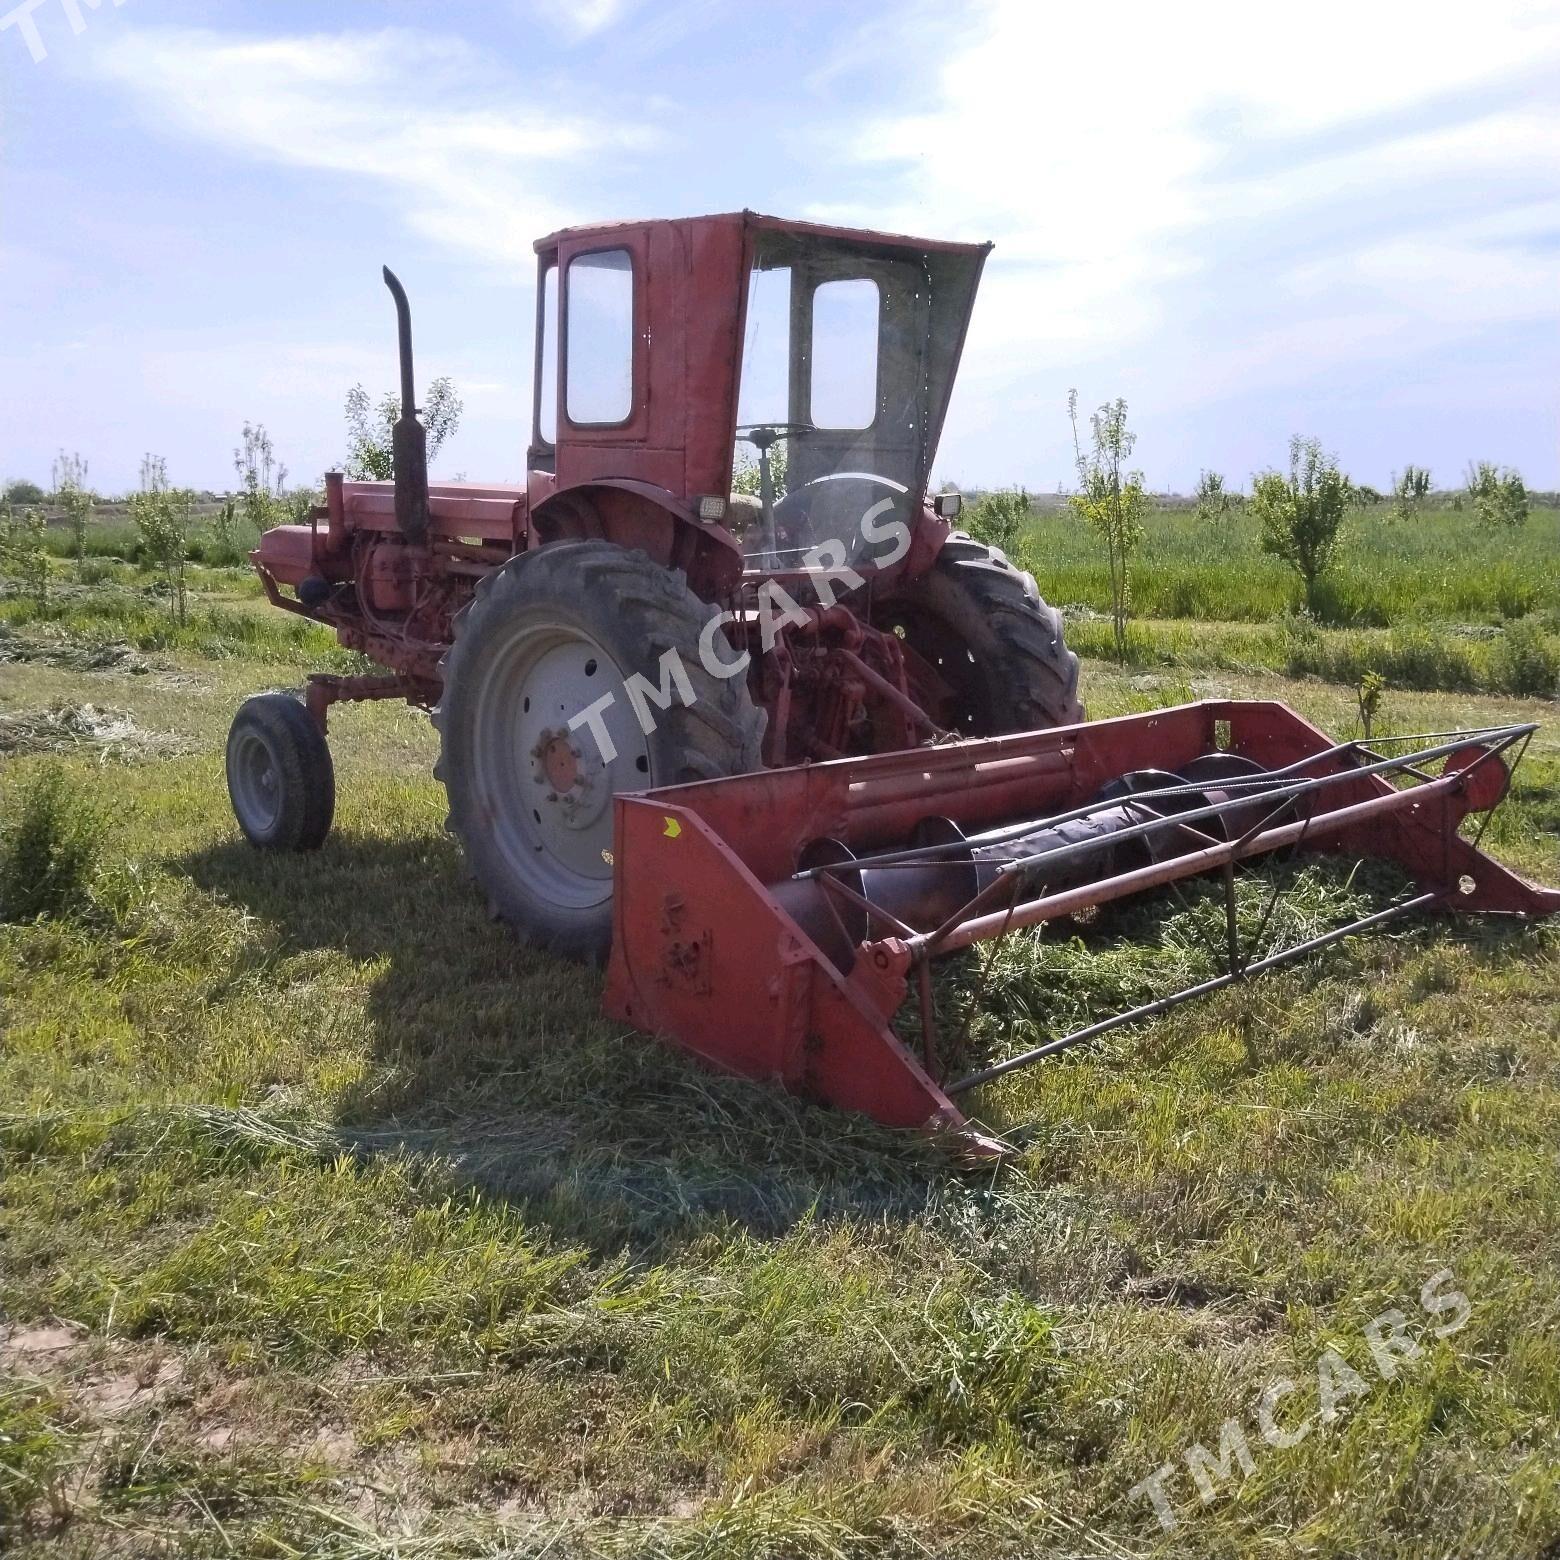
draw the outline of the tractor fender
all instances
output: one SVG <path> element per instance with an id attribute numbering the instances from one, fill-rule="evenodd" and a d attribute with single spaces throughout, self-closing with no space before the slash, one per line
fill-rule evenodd
<path id="1" fill-rule="evenodd" d="M 643 552 L 663 567 L 682 570 L 695 593 L 707 600 L 717 600 L 734 589 L 742 574 L 743 556 L 740 543 L 724 526 L 700 520 L 695 505 L 659 485 L 631 478 L 599 478 L 553 493 L 531 515 L 531 546 L 557 541 L 598 539 Z"/>

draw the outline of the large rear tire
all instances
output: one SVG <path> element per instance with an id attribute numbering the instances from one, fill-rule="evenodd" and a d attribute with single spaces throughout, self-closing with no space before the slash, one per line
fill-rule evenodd
<path id="1" fill-rule="evenodd" d="M 601 959 L 610 948 L 613 875 L 613 794 L 740 774 L 760 767 L 763 715 L 753 706 L 742 670 L 721 677 L 704 664 L 699 642 L 718 609 L 694 596 L 681 572 L 664 569 L 643 553 L 591 540 L 554 543 L 517 557 L 482 581 L 473 602 L 458 617 L 435 721 L 442 745 L 436 773 L 447 789 L 450 828 L 460 839 L 470 869 L 495 914 L 513 923 L 530 942 L 572 958 Z M 653 690 L 674 690 L 664 711 L 641 699 L 652 729 L 644 731 L 627 685 L 637 674 Z M 686 703 L 666 669 L 674 653 L 694 697 Z M 709 637 L 724 665 L 738 659 L 717 628 Z M 595 723 L 577 720 L 610 694 Z"/>
<path id="2" fill-rule="evenodd" d="M 911 651 L 926 670 L 932 686 L 919 689 L 938 723 L 967 736 L 985 736 L 1078 723 L 1085 717 L 1077 695 L 1080 664 L 1065 644 L 1062 615 L 1042 599 L 1034 578 L 1011 563 L 1000 550 L 959 532 L 948 537 L 933 567 L 887 603 L 877 616 L 878 626 L 895 632 Z"/>

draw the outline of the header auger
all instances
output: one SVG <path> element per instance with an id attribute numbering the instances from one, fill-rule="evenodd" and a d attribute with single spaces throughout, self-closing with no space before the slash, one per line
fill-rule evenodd
<path id="1" fill-rule="evenodd" d="M 533 942 L 568 956 L 610 960 L 607 1008 L 716 1062 L 896 1125 L 946 1133 L 975 1153 L 998 1151 L 958 1104 L 981 1083 L 1138 1016 L 1123 1014 L 962 1079 L 938 1078 L 928 965 L 975 942 L 1280 849 L 1344 851 L 1396 860 L 1420 886 L 1413 896 L 1323 940 L 1431 907 L 1548 915 L 1560 896 L 1522 883 L 1460 837 L 1461 823 L 1498 805 L 1530 727 L 1428 737 L 1410 752 L 1332 744 L 1281 705 L 1226 702 L 1086 725 L 1060 616 L 998 551 L 952 529 L 959 498 L 928 494 L 928 479 L 987 249 L 741 214 L 564 230 L 538 242 L 535 410 L 524 486 L 430 485 L 415 401 L 410 305 L 394 274 L 402 386 L 393 485 L 331 478 L 309 524 L 269 530 L 252 557 L 271 602 L 322 624 L 386 669 L 376 676 L 313 676 L 305 703 L 267 694 L 240 709 L 228 746 L 229 791 L 244 834 L 265 848 L 317 848 L 329 831 L 334 790 L 325 721 L 334 702 L 401 697 L 433 711 L 452 827 L 487 903 Z M 1228 975 L 1152 1005 L 1154 1010 L 1265 968 L 1231 933 Z M 889 1025 L 913 984 L 921 1011 L 919 1062 Z"/>

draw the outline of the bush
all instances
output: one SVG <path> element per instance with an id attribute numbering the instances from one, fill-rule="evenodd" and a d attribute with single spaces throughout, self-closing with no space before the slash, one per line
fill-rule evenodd
<path id="1" fill-rule="evenodd" d="M 18 479 L 5 484 L 2 497 L 10 503 L 17 506 L 31 506 L 44 504 L 48 496 L 39 485 L 31 481 Z"/>
<path id="2" fill-rule="evenodd" d="M 88 906 L 101 857 L 103 821 L 97 809 L 56 763 L 37 771 L 19 787 L 21 791 L 7 811 L 11 818 L 0 835 L 0 922 L 22 923 L 77 914 Z"/>
<path id="3" fill-rule="evenodd" d="M 1491 680 L 1500 690 L 1514 694 L 1548 698 L 1560 695 L 1560 648 L 1548 640 L 1537 621 L 1522 619 L 1508 624 L 1493 650 L 1491 660 Z"/>
<path id="4" fill-rule="evenodd" d="M 1019 488 L 986 494 L 971 506 L 965 519 L 965 528 L 977 539 L 1011 553 L 1032 518 L 1031 500 L 1027 492 Z"/>
<path id="5" fill-rule="evenodd" d="M 1467 644 L 1450 637 L 1441 629 L 1419 624 L 1396 625 L 1389 633 L 1386 650 L 1379 668 L 1395 686 L 1418 690 L 1477 691 L 1481 684 L 1478 666 Z M 1352 636 L 1345 636 L 1346 649 L 1355 665 L 1360 653 Z"/>
<path id="6" fill-rule="evenodd" d="M 1498 469 L 1490 462 L 1470 463 L 1467 486 L 1478 524 L 1488 529 L 1516 529 L 1526 524 L 1529 512 L 1525 485 L 1519 473 L 1509 468 Z"/>
<path id="7" fill-rule="evenodd" d="M 757 455 L 745 448 L 738 451 L 732 479 L 732 493 L 756 498 L 761 497 L 762 479 L 762 463 Z M 788 464 L 786 443 L 782 440 L 772 445 L 768 451 L 768 461 L 773 499 L 777 501 L 788 493 Z"/>
<path id="8" fill-rule="evenodd" d="M 1276 658 L 1286 675 L 1293 677 L 1315 676 L 1359 689 L 1367 676 L 1379 676 L 1395 688 L 1430 691 L 1475 691 L 1486 685 L 1476 658 L 1467 644 L 1423 623 L 1397 625 L 1385 636 L 1356 632 L 1323 634 L 1308 613 L 1286 613 L 1275 623 Z"/>

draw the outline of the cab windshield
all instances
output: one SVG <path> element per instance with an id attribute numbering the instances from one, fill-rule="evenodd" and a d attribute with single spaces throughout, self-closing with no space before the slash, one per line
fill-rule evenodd
<path id="1" fill-rule="evenodd" d="M 974 268 L 962 257 L 780 230 L 762 230 L 756 239 L 746 307 L 731 523 L 741 534 L 750 570 L 801 568 L 807 553 L 825 543 L 838 543 L 845 561 L 868 564 L 894 534 L 893 521 L 911 523 L 924 497 L 935 441 L 973 290 Z"/>

